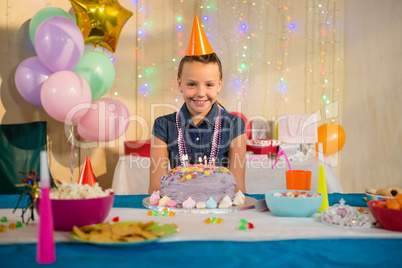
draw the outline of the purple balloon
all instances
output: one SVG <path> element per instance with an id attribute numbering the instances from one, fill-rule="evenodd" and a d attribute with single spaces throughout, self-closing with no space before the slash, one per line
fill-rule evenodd
<path id="1" fill-rule="evenodd" d="M 37 29 L 34 40 L 36 53 L 45 66 L 46 66 L 51 70 L 55 72 L 66 70 L 73 70 L 77 65 L 81 59 L 84 51 L 84 39 L 79 27 L 70 20 L 63 17 L 51 17 L 42 22 Z"/>
<path id="2" fill-rule="evenodd" d="M 39 57 L 35 56 L 26 59 L 20 63 L 16 70 L 15 77 L 15 83 L 18 91 L 23 98 L 30 103 L 38 107 L 43 108 L 41 101 L 41 89 L 43 84 L 53 72 L 46 67 L 40 60 Z"/>

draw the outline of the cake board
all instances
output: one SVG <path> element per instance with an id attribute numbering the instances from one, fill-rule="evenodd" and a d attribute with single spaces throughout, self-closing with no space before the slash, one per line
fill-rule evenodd
<path id="1" fill-rule="evenodd" d="M 195 214 L 222 214 L 236 212 L 240 211 L 245 210 L 253 209 L 256 206 L 254 206 L 257 201 L 255 198 L 250 197 L 246 196 L 245 198 L 245 202 L 243 205 L 237 206 L 230 206 L 232 207 L 223 209 L 219 208 L 210 209 L 212 208 L 198 209 L 196 208 L 192 209 L 188 209 L 181 207 L 174 207 L 174 208 L 158 206 L 153 205 L 150 201 L 150 197 L 143 198 L 142 205 L 145 207 L 151 210 L 155 210 L 160 211 L 164 210 L 165 208 L 169 211 L 176 212 L 174 213 Z"/>

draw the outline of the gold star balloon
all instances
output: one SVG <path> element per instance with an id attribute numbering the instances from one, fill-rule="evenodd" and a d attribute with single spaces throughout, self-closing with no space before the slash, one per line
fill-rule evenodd
<path id="1" fill-rule="evenodd" d="M 121 6 L 117 0 L 70 0 L 76 16 L 77 24 L 81 31 L 84 37 L 85 43 L 91 43 L 95 46 L 102 46 L 113 52 L 115 52 L 120 33 L 124 25 L 133 14 L 133 13 Z"/>

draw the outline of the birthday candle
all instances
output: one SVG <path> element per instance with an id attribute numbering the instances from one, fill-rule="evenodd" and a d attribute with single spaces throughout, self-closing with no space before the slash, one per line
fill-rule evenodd
<path id="1" fill-rule="evenodd" d="M 204 155 L 204 165 L 207 165 L 207 157 L 208 156 Z"/>

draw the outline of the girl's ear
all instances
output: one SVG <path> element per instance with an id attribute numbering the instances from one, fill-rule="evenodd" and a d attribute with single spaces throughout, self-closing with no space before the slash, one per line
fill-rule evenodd
<path id="1" fill-rule="evenodd" d="M 181 93 L 183 93 L 182 88 L 182 86 L 181 81 L 179 77 L 177 77 L 177 81 L 178 87 Z"/>
<path id="2" fill-rule="evenodd" d="M 220 93 L 223 81 L 223 80 L 222 78 L 219 82 L 219 84 L 217 92 L 219 94 Z"/>

